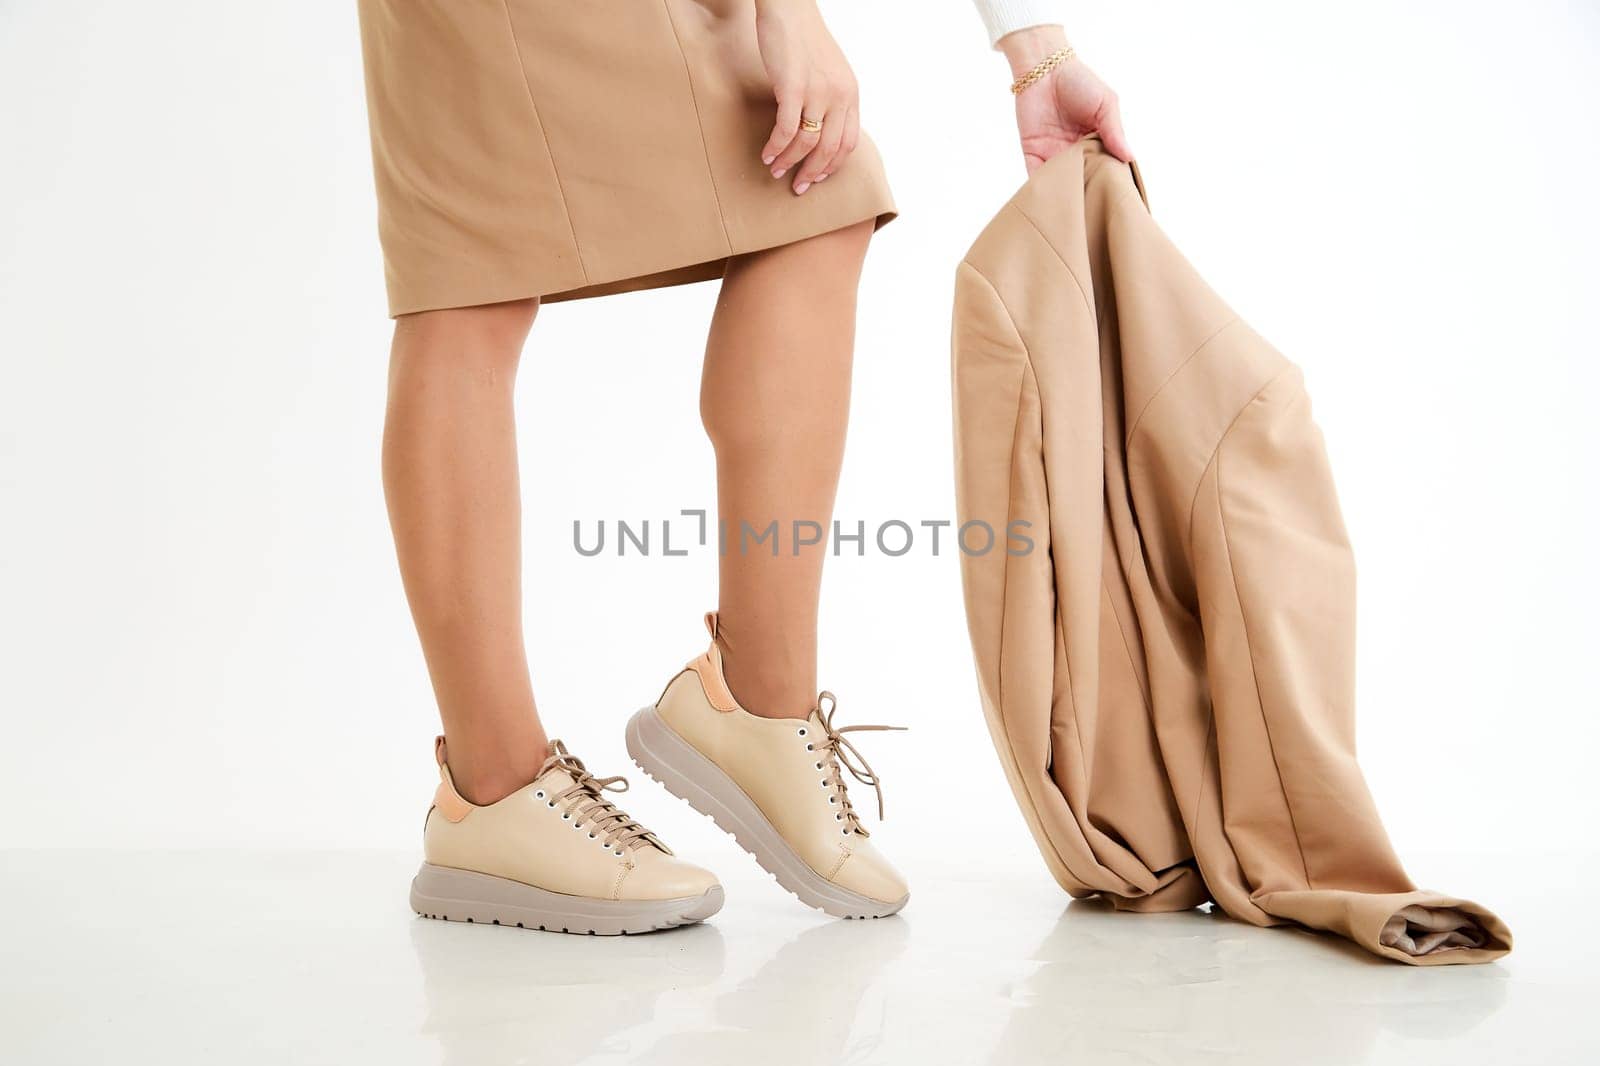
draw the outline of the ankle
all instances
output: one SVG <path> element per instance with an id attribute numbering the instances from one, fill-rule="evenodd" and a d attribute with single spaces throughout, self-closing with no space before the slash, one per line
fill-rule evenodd
<path id="1" fill-rule="evenodd" d="M 450 777 L 458 794 L 470 804 L 480 807 L 492 805 L 532 783 L 542 762 L 542 749 L 537 762 L 512 758 L 507 752 L 477 753 L 468 751 L 460 753 L 447 748 Z"/>
<path id="2" fill-rule="evenodd" d="M 797 677 L 797 671 L 763 671 L 759 666 L 724 652 L 722 662 L 724 679 L 735 701 L 748 712 L 759 717 L 804 719 L 808 717 L 816 702 L 815 676 Z"/>

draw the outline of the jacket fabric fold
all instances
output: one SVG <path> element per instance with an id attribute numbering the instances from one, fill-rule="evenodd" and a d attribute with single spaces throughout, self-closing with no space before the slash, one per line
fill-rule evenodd
<path id="1" fill-rule="evenodd" d="M 1394 854 L 1354 755 L 1354 565 L 1325 455 L 1300 372 L 1236 316 L 1197 275 L 1149 216 L 1139 175 L 1089 138 L 1040 169 L 985 229 L 957 271 L 953 343 L 958 520 L 1024 532 L 1008 549 L 962 555 L 963 584 L 984 713 L 1009 781 L 1052 875 L 1074 897 L 1098 895 L 1129 911 L 1177 911 L 1213 901 L 1234 917 L 1259 925 L 1292 923 L 1345 936 L 1379 956 L 1422 965 L 1492 961 L 1511 948 L 1508 928 L 1481 905 L 1414 887 Z"/>

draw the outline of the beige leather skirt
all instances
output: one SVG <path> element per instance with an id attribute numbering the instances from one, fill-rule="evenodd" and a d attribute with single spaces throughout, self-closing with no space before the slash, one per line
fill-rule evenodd
<path id="1" fill-rule="evenodd" d="M 730 256 L 778 246 L 869 219 L 888 221 L 895 209 L 879 156 L 866 137 L 838 173 L 798 198 L 758 158 L 774 121 L 776 104 L 756 47 L 754 5 L 745 0 L 360 0 L 370 126 L 391 315 L 539 296 L 554 301 L 720 277 Z"/>

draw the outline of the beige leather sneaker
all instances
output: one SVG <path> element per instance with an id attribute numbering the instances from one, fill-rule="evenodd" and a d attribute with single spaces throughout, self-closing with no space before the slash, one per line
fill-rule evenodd
<path id="1" fill-rule="evenodd" d="M 882 797 L 876 777 L 844 733 L 893 728 L 883 726 L 833 727 L 834 697 L 824 691 L 808 719 L 767 719 L 750 714 L 735 702 L 724 676 L 714 611 L 705 617 L 712 636 L 710 649 L 674 677 L 656 704 L 639 711 L 628 723 L 626 738 L 628 753 L 644 772 L 730 833 L 783 886 L 803 902 L 839 917 L 883 917 L 898 912 L 910 898 L 905 880 L 874 847 L 849 798 L 841 769 L 878 791 L 881 818 Z"/>
<path id="2" fill-rule="evenodd" d="M 411 908 L 424 917 L 600 935 L 639 933 L 702 921 L 722 908 L 724 893 L 714 874 L 676 858 L 660 840 L 608 800 L 603 793 L 627 790 L 622 777 L 596 778 L 558 741 L 552 741 L 548 757 L 533 783 L 494 804 L 480 807 L 467 802 L 455 789 L 447 763 L 443 736 L 435 742 L 441 780 L 424 827 L 425 861 L 411 885 Z"/>

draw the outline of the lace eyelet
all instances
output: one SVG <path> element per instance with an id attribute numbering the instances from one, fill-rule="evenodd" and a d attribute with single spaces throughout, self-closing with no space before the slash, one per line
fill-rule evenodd
<path id="1" fill-rule="evenodd" d="M 832 796 L 828 796 L 828 800 L 831 805 L 837 802 L 836 797 Z"/>
<path id="2" fill-rule="evenodd" d="M 807 751 L 814 751 L 814 746 L 809 743 L 805 746 Z"/>
<path id="3" fill-rule="evenodd" d="M 535 798 L 541 800 L 545 799 L 546 793 L 542 790 L 540 790 L 535 793 Z"/>
<path id="4" fill-rule="evenodd" d="M 850 828 L 846 827 L 841 830 L 841 835 L 846 835 L 847 837 L 850 833 Z"/>
<path id="5" fill-rule="evenodd" d="M 623 850 L 618 849 L 613 852 L 614 856 L 621 857 L 623 854 Z"/>
<path id="6" fill-rule="evenodd" d="M 589 839 L 596 839 L 596 835 L 592 832 L 587 834 Z"/>
<path id="7" fill-rule="evenodd" d="M 815 768 L 819 771 L 823 769 L 823 764 L 819 762 L 815 764 Z"/>
<path id="8" fill-rule="evenodd" d="M 547 808 L 554 809 L 556 805 L 552 800 L 551 802 L 547 802 Z"/>
<path id="9" fill-rule="evenodd" d="M 836 813 L 835 817 L 836 821 L 842 821 L 843 817 L 841 813 Z"/>
<path id="10" fill-rule="evenodd" d="M 797 735 L 803 737 L 808 735 L 808 730 L 804 727 L 799 727 Z"/>
<path id="11" fill-rule="evenodd" d="M 562 820 L 570 820 L 571 816 L 570 812 L 561 814 Z"/>

